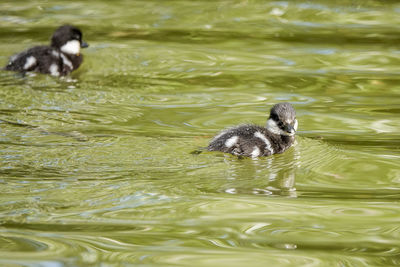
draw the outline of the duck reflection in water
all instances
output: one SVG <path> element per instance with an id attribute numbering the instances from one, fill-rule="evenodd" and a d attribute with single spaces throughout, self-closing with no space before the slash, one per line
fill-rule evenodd
<path id="1" fill-rule="evenodd" d="M 225 156 L 224 161 L 228 166 L 226 169 L 226 173 L 227 183 L 219 190 L 232 194 L 248 194 L 265 195 L 278 196 L 297 197 L 295 182 L 296 171 L 300 165 L 300 151 L 294 146 L 293 148 L 281 155 L 276 155 L 268 157 L 254 159 L 244 158 L 241 160 L 231 156 Z"/>

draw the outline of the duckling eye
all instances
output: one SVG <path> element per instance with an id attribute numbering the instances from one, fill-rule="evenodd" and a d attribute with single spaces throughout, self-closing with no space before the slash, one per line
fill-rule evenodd
<path id="1" fill-rule="evenodd" d="M 279 118 L 277 114 L 273 113 L 271 113 L 270 117 L 275 121 L 279 121 Z"/>

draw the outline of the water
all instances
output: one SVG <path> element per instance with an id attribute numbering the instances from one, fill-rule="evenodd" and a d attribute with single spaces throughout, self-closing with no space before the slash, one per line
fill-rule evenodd
<path id="1" fill-rule="evenodd" d="M 41 75 L 23 77 L 9 72 L 0 72 L 0 266 L 245 266 L 396 266 L 400 264 L 399 222 L 400 176 L 399 32 L 400 4 L 392 1 L 138 1 L 1 1 L 0 6 L 0 61 L 3 66 L 10 55 L 33 45 L 46 43 L 54 29 L 63 22 L 80 26 L 90 47 L 84 51 L 85 63 L 69 77 L 60 79 Z M 241 123 L 264 124 L 270 107 L 280 101 L 290 101 L 297 109 L 299 128 L 296 145 L 283 154 L 255 160 L 208 152 L 190 154 L 202 147 L 221 129 Z"/>

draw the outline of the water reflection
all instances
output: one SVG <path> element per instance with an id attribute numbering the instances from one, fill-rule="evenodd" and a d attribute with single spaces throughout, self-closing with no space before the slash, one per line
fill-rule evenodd
<path id="1" fill-rule="evenodd" d="M 225 192 L 231 194 L 250 194 L 261 195 L 284 196 L 297 198 L 297 194 L 295 186 L 295 179 L 297 170 L 301 165 L 301 158 L 299 149 L 297 149 L 296 145 L 283 154 L 253 159 L 247 158 L 237 158 L 230 155 L 226 155 L 224 161 L 227 166 L 225 178 L 231 182 L 227 183 L 234 186 L 224 189 Z M 249 186 L 254 184 L 260 185 L 256 187 L 249 188 Z M 245 181 L 242 179 L 246 177 Z"/>

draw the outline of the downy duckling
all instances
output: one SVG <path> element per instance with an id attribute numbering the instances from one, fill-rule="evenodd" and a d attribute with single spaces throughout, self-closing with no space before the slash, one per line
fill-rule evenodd
<path id="1" fill-rule="evenodd" d="M 262 156 L 268 156 L 274 154 L 282 153 L 292 146 L 294 142 L 298 124 L 295 111 L 293 107 L 290 103 L 278 103 L 271 108 L 269 118 L 267 121 L 266 127 L 250 124 L 237 126 L 223 131 L 213 138 L 207 148 L 210 151 L 219 151 L 239 156 L 243 156 L 255 158 Z"/>
<path id="2" fill-rule="evenodd" d="M 51 42 L 50 46 L 36 46 L 11 57 L 8 64 L 3 68 L 6 70 L 23 72 L 23 73 L 31 71 L 46 74 L 50 74 L 54 76 L 63 76 L 67 75 L 80 66 L 83 60 L 83 57 L 79 49 L 88 47 L 88 44 L 82 40 L 82 32 L 77 28 L 70 25 L 65 25 L 58 28 L 51 37 Z"/>

